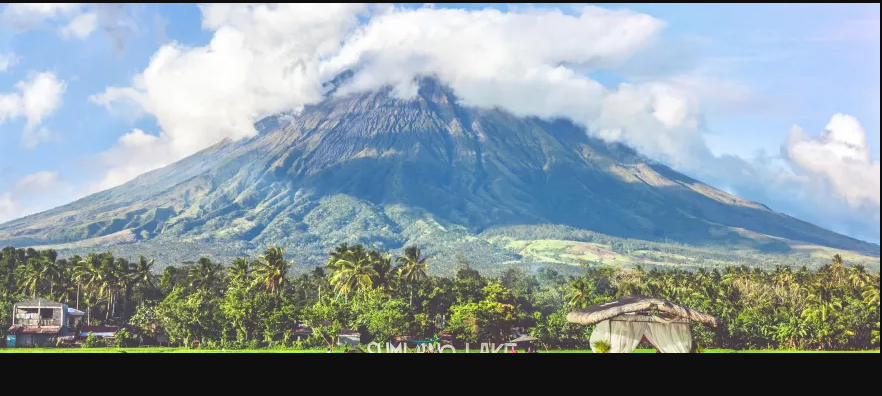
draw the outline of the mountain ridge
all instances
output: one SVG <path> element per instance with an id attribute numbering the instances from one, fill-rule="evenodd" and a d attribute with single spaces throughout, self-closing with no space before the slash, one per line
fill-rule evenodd
<path id="1" fill-rule="evenodd" d="M 296 257 L 312 265 L 336 242 L 362 242 L 392 249 L 426 240 L 425 234 L 446 233 L 439 244 L 460 246 L 475 238 L 482 249 L 497 245 L 480 236 L 493 228 L 559 225 L 620 238 L 715 247 L 738 246 L 764 253 L 788 254 L 803 244 L 854 252 L 878 258 L 879 246 L 838 234 L 774 211 L 764 205 L 729 194 L 641 156 L 632 149 L 588 136 L 583 129 L 568 121 L 515 116 L 500 109 L 484 109 L 461 106 L 452 91 L 434 78 L 420 78 L 417 96 L 405 100 L 394 96 L 391 88 L 345 95 L 333 94 L 346 79 L 336 79 L 324 102 L 306 107 L 298 116 L 271 116 L 257 122 L 258 135 L 237 141 L 223 140 L 173 164 L 141 175 L 125 184 L 60 207 L 0 225 L 0 243 L 34 246 L 77 244 L 86 247 L 93 238 L 118 238 L 111 246 L 185 243 L 216 244 L 236 255 L 276 243 L 310 252 Z M 499 263 L 524 261 L 523 254 L 493 247 Z M 450 256 L 452 247 L 443 247 L 440 254 Z"/>

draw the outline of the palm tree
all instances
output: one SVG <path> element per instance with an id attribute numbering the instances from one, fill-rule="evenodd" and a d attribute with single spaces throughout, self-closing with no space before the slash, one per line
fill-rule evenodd
<path id="1" fill-rule="evenodd" d="M 89 253 L 86 258 L 78 263 L 74 269 L 75 278 L 78 286 L 82 286 L 88 295 L 94 298 L 95 303 L 103 300 L 106 304 L 106 317 L 108 320 L 115 309 L 115 300 L 121 287 L 126 281 L 128 269 L 128 262 L 123 259 L 115 261 L 113 256 L 108 253 L 102 254 Z"/>
<path id="2" fill-rule="evenodd" d="M 579 309 L 587 308 L 591 303 L 591 289 L 590 285 L 585 277 L 579 277 L 577 278 L 571 278 L 569 285 L 570 286 L 569 301 L 570 305 L 574 308 Z"/>
<path id="3" fill-rule="evenodd" d="M 284 250 L 280 247 L 269 247 L 264 254 L 259 256 L 254 268 L 253 273 L 255 277 L 254 282 L 257 284 L 263 284 L 268 292 L 278 295 L 280 292 L 285 282 L 285 278 L 290 267 L 290 263 L 284 260 Z"/>
<path id="4" fill-rule="evenodd" d="M 75 264 L 73 271 L 75 281 L 77 285 L 78 289 L 82 287 L 87 296 L 95 296 L 100 288 L 100 281 L 101 261 L 99 256 L 94 253 L 90 253 L 82 260 Z M 87 322 L 91 321 L 91 305 L 87 311 Z M 79 309 L 79 302 L 80 294 L 78 290 L 77 301 L 77 309 Z"/>
<path id="5" fill-rule="evenodd" d="M 331 284 L 338 290 L 338 295 L 343 294 L 347 303 L 349 294 L 355 290 L 362 291 L 370 289 L 373 285 L 373 280 L 378 276 L 377 272 L 374 268 L 370 255 L 366 254 L 363 249 L 351 249 L 346 252 L 334 262 L 332 267 L 336 269 L 330 279 Z"/>
<path id="6" fill-rule="evenodd" d="M 236 258 L 232 263 L 228 271 L 228 278 L 232 284 L 247 285 L 251 284 L 251 265 L 247 258 Z"/>
<path id="7" fill-rule="evenodd" d="M 19 284 L 20 292 L 30 295 L 35 299 L 39 286 L 44 280 L 44 272 L 43 268 L 44 264 L 44 260 L 40 258 L 32 258 L 27 261 L 26 265 L 18 269 L 19 275 Z"/>
<path id="8" fill-rule="evenodd" d="M 790 267 L 784 266 L 777 266 L 772 275 L 773 282 L 777 290 L 781 291 L 780 290 L 788 286 L 793 280 L 793 275 Z"/>
<path id="9" fill-rule="evenodd" d="M 832 272 L 834 280 L 838 283 L 842 283 L 844 279 L 844 260 L 839 254 L 835 254 L 832 258 L 832 263 L 831 261 L 832 266 L 830 269 Z"/>
<path id="10" fill-rule="evenodd" d="M 874 286 L 870 286 L 865 289 L 861 294 L 863 300 L 867 305 L 879 307 L 880 303 L 880 290 L 878 280 Z"/>
<path id="11" fill-rule="evenodd" d="M 214 264 L 210 259 L 202 257 L 195 264 L 188 268 L 187 273 L 187 281 L 190 287 L 193 289 L 209 291 L 215 288 L 220 282 L 221 278 L 222 266 L 218 264 Z"/>
<path id="12" fill-rule="evenodd" d="M 417 246 L 410 246 L 405 249 L 405 256 L 396 258 L 396 262 L 399 264 L 397 268 L 402 281 L 410 286 L 411 293 L 409 306 L 412 308 L 414 293 L 414 287 L 415 283 L 426 278 L 428 269 L 427 262 L 429 257 L 422 256 L 421 251 Z"/>
<path id="13" fill-rule="evenodd" d="M 867 270 L 865 266 L 859 264 L 851 267 L 848 271 L 848 279 L 852 286 L 856 289 L 861 289 L 871 281 L 871 277 Z"/>
<path id="14" fill-rule="evenodd" d="M 343 257 L 343 255 L 351 249 L 347 243 L 342 243 L 335 247 L 334 251 L 330 252 L 329 255 L 328 261 L 326 265 L 331 272 L 332 272 L 336 269 L 336 265 L 337 261 Z"/>
<path id="15" fill-rule="evenodd" d="M 391 254 L 380 252 L 372 249 L 369 253 L 373 268 L 377 274 L 373 281 L 373 286 L 382 288 L 384 291 L 388 291 L 393 288 L 395 279 L 393 275 L 394 271 L 392 265 L 392 258 Z"/>
<path id="16" fill-rule="evenodd" d="M 131 278 L 133 282 L 133 285 L 140 289 L 142 293 L 146 290 L 155 288 L 155 278 L 153 274 L 154 260 L 147 260 L 144 256 L 140 256 L 138 263 L 134 264 L 133 266 Z"/>

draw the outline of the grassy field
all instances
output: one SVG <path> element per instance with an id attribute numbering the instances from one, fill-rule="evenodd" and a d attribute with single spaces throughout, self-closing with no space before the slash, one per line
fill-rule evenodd
<path id="1" fill-rule="evenodd" d="M 123 352 L 128 353 L 326 353 L 326 349 L 295 350 L 289 349 L 236 350 L 197 350 L 181 348 L 66 348 L 27 348 L 11 349 L 0 349 L 0 354 L 5 353 L 119 353 Z M 799 351 L 777 350 L 748 350 L 740 351 L 725 349 L 709 349 L 704 353 L 880 353 L 880 350 L 864 351 L 847 351 L 843 352 L 831 351 Z M 539 351 L 539 353 L 591 353 L 591 350 L 552 350 L 550 351 Z M 655 353 L 655 349 L 638 349 L 634 353 Z M 332 353 L 342 353 L 345 349 L 335 349 Z M 472 349 L 469 353 L 480 353 L 480 351 Z M 461 348 L 457 353 L 466 353 Z"/>

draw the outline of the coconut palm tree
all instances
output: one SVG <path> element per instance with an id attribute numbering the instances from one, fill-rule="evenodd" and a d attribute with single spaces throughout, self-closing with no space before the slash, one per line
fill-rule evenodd
<path id="1" fill-rule="evenodd" d="M 864 303 L 869 305 L 878 307 L 880 304 L 880 291 L 878 279 L 874 286 L 869 286 L 861 293 Z"/>
<path id="2" fill-rule="evenodd" d="M 155 277 L 153 273 L 154 260 L 147 260 L 144 256 L 140 256 L 138 262 L 134 264 L 131 273 L 131 279 L 134 286 L 140 290 L 143 295 L 146 290 L 155 288 Z"/>
<path id="3" fill-rule="evenodd" d="M 250 285 L 252 272 L 251 265 L 247 258 L 240 258 L 235 259 L 228 270 L 228 278 L 231 284 L 246 285 Z"/>
<path id="4" fill-rule="evenodd" d="M 858 264 L 850 267 L 847 274 L 849 283 L 856 289 L 861 289 L 871 282 L 871 277 L 867 270 L 865 266 Z"/>
<path id="5" fill-rule="evenodd" d="M 832 275 L 833 279 L 838 283 L 842 283 L 845 279 L 844 259 L 838 254 L 835 254 L 832 258 L 831 265 L 829 271 Z"/>
<path id="6" fill-rule="evenodd" d="M 346 252 L 334 262 L 333 267 L 335 270 L 331 276 L 330 283 L 338 290 L 338 296 L 342 294 L 348 303 L 348 296 L 354 291 L 361 291 L 368 290 L 373 287 L 373 280 L 378 276 L 377 272 L 374 268 L 370 255 L 362 249 L 353 248 Z"/>
<path id="7" fill-rule="evenodd" d="M 342 258 L 343 255 L 351 249 L 347 243 L 342 243 L 334 248 L 334 251 L 330 252 L 326 265 L 332 273 L 336 268 L 336 264 L 338 260 Z"/>
<path id="8" fill-rule="evenodd" d="M 46 273 L 44 269 L 46 263 L 43 258 L 34 257 L 29 259 L 26 264 L 18 269 L 19 275 L 19 290 L 24 294 L 29 295 L 33 298 L 35 298 L 40 285 L 44 282 Z"/>
<path id="9" fill-rule="evenodd" d="M 263 254 L 259 256 L 253 271 L 254 279 L 254 284 L 262 284 L 268 292 L 278 295 L 281 291 L 285 282 L 285 278 L 290 267 L 290 262 L 284 260 L 284 250 L 280 247 L 270 247 Z"/>
<path id="10" fill-rule="evenodd" d="M 377 251 L 372 249 L 369 253 L 370 258 L 373 268 L 377 274 L 373 280 L 373 286 L 381 288 L 388 293 L 394 286 L 396 278 L 394 275 L 394 269 L 392 265 L 392 258 L 391 254 Z"/>
<path id="11" fill-rule="evenodd" d="M 399 257 L 395 260 L 398 264 L 397 269 L 401 280 L 410 287 L 411 294 L 409 306 L 413 307 L 414 287 L 416 283 L 426 278 L 428 269 L 427 262 L 430 258 L 426 256 L 422 256 L 421 251 L 417 246 L 410 246 L 405 249 L 405 253 L 403 257 Z"/>
<path id="12" fill-rule="evenodd" d="M 219 285 L 222 278 L 222 265 L 213 263 L 210 259 L 202 257 L 196 263 L 188 268 L 186 276 L 187 282 L 190 288 L 201 290 L 212 290 Z"/>
<path id="13" fill-rule="evenodd" d="M 99 256 L 94 253 L 90 253 L 82 260 L 75 264 L 73 269 L 74 279 L 78 289 L 82 288 L 82 291 L 86 294 L 82 297 L 88 296 L 91 299 L 96 298 L 100 287 L 100 283 L 101 261 Z M 87 322 L 91 320 L 91 305 L 87 311 Z M 80 293 L 78 290 L 77 303 L 77 309 L 79 309 L 79 303 Z"/>
<path id="14" fill-rule="evenodd" d="M 586 308 L 591 305 L 591 288 L 589 283 L 585 277 L 579 277 L 577 278 L 571 278 L 569 284 L 570 288 L 569 297 L 569 302 L 572 307 L 578 309 Z"/>

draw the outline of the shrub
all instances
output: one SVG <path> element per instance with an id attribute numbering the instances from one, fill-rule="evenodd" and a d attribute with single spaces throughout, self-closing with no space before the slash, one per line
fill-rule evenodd
<path id="1" fill-rule="evenodd" d="M 611 346 L 609 342 L 604 340 L 600 340 L 595 342 L 591 345 L 595 348 L 595 353 L 609 353 L 611 350 Z"/>
<path id="2" fill-rule="evenodd" d="M 88 332 L 87 336 L 82 345 L 82 348 L 97 348 L 105 346 L 105 341 L 96 336 L 92 332 Z"/>
<path id="3" fill-rule="evenodd" d="M 121 328 L 117 333 L 113 341 L 113 346 L 120 348 L 127 346 L 127 344 L 132 337 L 130 333 L 126 328 Z"/>

